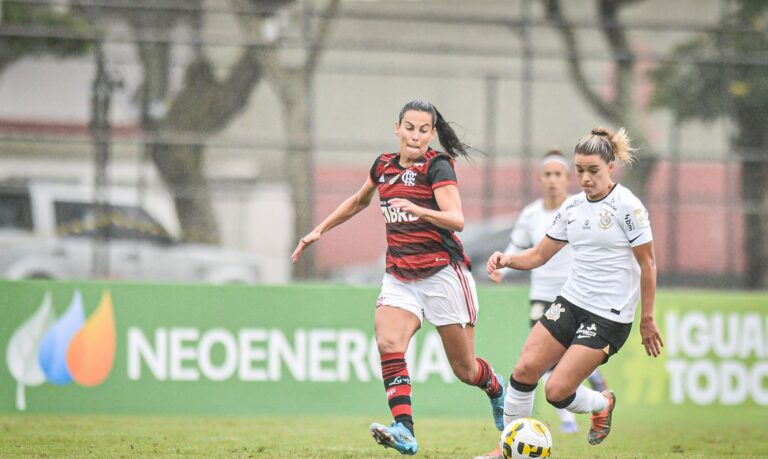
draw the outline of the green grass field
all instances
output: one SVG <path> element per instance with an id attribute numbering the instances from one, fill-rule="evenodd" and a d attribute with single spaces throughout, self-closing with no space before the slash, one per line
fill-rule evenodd
<path id="1" fill-rule="evenodd" d="M 377 446 L 366 432 L 371 419 L 352 417 L 251 418 L 243 417 L 175 417 L 23 415 L 2 415 L 0 419 L 0 457 L 185 457 L 336 458 L 401 457 L 397 452 Z M 768 435 L 763 424 L 753 425 L 748 420 L 719 422 L 703 419 L 694 425 L 650 420 L 646 423 L 624 422 L 617 418 L 614 431 L 604 444 L 596 447 L 586 444 L 586 416 L 580 416 L 582 432 L 566 436 L 553 429 L 555 458 L 683 458 L 768 457 Z M 417 419 L 417 433 L 420 444 L 419 458 L 470 458 L 493 447 L 498 433 L 489 427 L 489 420 L 441 418 Z M 541 419 L 551 422 L 554 418 L 543 412 Z"/>

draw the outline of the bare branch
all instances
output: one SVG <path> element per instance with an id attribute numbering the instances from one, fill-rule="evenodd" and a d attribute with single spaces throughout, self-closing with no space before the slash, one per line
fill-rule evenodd
<path id="1" fill-rule="evenodd" d="M 311 41 L 306 60 L 305 68 L 308 73 L 314 72 L 322 50 L 329 34 L 332 20 L 338 12 L 340 5 L 340 0 L 330 0 L 322 14 L 316 35 Z"/>
<path id="2" fill-rule="evenodd" d="M 577 48 L 575 33 L 571 24 L 564 18 L 559 0 L 543 0 L 545 4 L 547 17 L 556 27 L 560 34 L 567 53 L 567 60 L 575 83 L 578 89 L 595 111 L 605 118 L 616 121 L 621 120 L 621 111 L 617 104 L 606 101 L 599 96 L 589 84 L 584 73 Z"/>
<path id="3" fill-rule="evenodd" d="M 616 92 L 616 105 L 620 107 L 629 106 L 633 84 L 633 71 L 636 59 L 631 49 L 625 33 L 619 21 L 618 15 L 620 8 L 632 2 L 620 2 L 616 0 L 599 0 L 600 28 L 610 49 L 617 67 Z"/>

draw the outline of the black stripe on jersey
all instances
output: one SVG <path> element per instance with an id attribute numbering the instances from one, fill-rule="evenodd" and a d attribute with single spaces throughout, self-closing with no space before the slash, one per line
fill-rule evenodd
<path id="1" fill-rule="evenodd" d="M 394 223 L 387 224 L 386 230 L 389 235 L 404 234 L 408 234 L 413 232 L 424 231 L 434 231 L 436 228 L 436 226 L 430 223 L 422 221 L 418 221 L 416 222 L 404 222 L 401 224 L 392 224 Z"/>
<path id="2" fill-rule="evenodd" d="M 424 279 L 444 269 L 448 265 L 441 265 L 430 268 L 414 269 L 408 269 L 393 265 L 388 267 L 387 272 L 401 279 L 412 280 L 419 280 Z"/>
<path id="3" fill-rule="evenodd" d="M 463 247 L 460 242 L 453 237 L 453 233 L 447 230 L 438 227 L 437 230 L 443 240 L 443 244 L 447 250 L 450 256 L 451 262 L 459 262 L 463 263 L 471 270 L 468 257 L 467 258 L 464 252 Z"/>
<path id="4" fill-rule="evenodd" d="M 559 239 L 551 236 L 548 234 L 546 234 L 546 237 L 552 240 L 560 242 L 564 242 L 566 243 L 569 241 L 567 240 Z"/>
<path id="5" fill-rule="evenodd" d="M 433 241 L 427 241 L 427 242 L 415 244 L 411 243 L 403 246 L 389 246 L 389 254 L 396 258 L 400 258 L 413 255 L 443 254 L 447 253 L 445 247 L 440 243 Z"/>

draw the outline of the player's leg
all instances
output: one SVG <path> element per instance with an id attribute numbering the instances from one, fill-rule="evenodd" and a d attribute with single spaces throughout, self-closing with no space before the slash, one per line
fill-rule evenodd
<path id="1" fill-rule="evenodd" d="M 490 399 L 495 424 L 499 430 L 503 430 L 504 377 L 495 374 L 488 361 L 476 356 L 474 350 L 474 325 L 477 319 L 478 305 L 475 283 L 468 269 L 461 264 L 453 264 L 418 284 L 424 307 L 425 318 L 435 325 L 441 337 L 446 355 L 457 378 L 464 383 L 481 388 Z"/>
<path id="2" fill-rule="evenodd" d="M 599 368 L 596 368 L 588 377 L 587 379 L 593 390 L 599 391 L 600 392 L 604 391 L 608 389 L 607 383 L 604 377 Z"/>
<path id="3" fill-rule="evenodd" d="M 412 294 L 407 286 L 391 276 L 386 275 L 382 287 L 382 291 L 377 302 L 374 325 L 376 341 L 381 359 L 382 378 L 388 402 L 394 421 L 391 426 L 375 423 L 370 426 L 370 431 L 377 443 L 394 448 L 404 454 L 415 454 L 418 448 L 414 433 L 414 426 L 411 402 L 411 383 L 405 359 L 405 354 L 411 338 L 420 327 L 422 319 L 416 298 Z"/>
<path id="4" fill-rule="evenodd" d="M 524 344 L 510 379 L 504 406 L 504 425 L 518 418 L 531 416 L 535 392 L 538 381 L 545 372 L 557 363 L 565 352 L 567 348 L 540 322 L 533 327 Z"/>
<path id="5" fill-rule="evenodd" d="M 610 433 L 612 413 L 615 405 L 615 395 L 610 391 L 599 392 L 588 388 L 581 384 L 606 358 L 606 354 L 603 350 L 590 348 L 582 345 L 572 345 L 555 368 L 545 387 L 546 398 L 555 408 L 564 409 L 574 413 L 592 413 L 592 425 L 588 437 L 590 444 L 598 444 Z"/>
<path id="6" fill-rule="evenodd" d="M 600 444 L 611 430 L 612 415 L 616 400 L 615 394 L 611 390 L 598 391 L 589 389 L 581 384 L 600 365 L 604 363 L 619 350 L 629 336 L 631 324 L 614 322 L 577 308 L 580 316 L 578 329 L 568 350 L 553 371 L 545 389 L 548 401 L 558 408 L 565 408 L 574 413 L 592 413 L 588 440 L 590 444 Z"/>
<path id="7" fill-rule="evenodd" d="M 576 433 L 578 430 L 578 424 L 577 426 L 575 415 L 569 411 L 565 409 L 559 408 L 554 408 L 560 420 L 561 425 L 560 428 L 561 432 L 566 433 Z M 551 374 L 551 369 L 550 371 L 545 372 L 541 379 L 542 384 L 546 387 L 546 383 L 548 379 Z"/>

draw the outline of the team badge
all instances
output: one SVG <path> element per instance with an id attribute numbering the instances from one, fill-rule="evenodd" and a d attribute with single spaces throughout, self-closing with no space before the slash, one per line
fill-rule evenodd
<path id="1" fill-rule="evenodd" d="M 403 183 L 407 186 L 413 186 L 415 185 L 416 177 L 417 174 L 413 171 L 412 170 L 408 170 L 403 174 L 402 179 Z"/>
<path id="2" fill-rule="evenodd" d="M 611 227 L 613 222 L 612 217 L 611 219 L 611 214 L 609 211 L 605 210 L 600 212 L 599 226 L 600 228 L 605 230 Z"/>
<path id="3" fill-rule="evenodd" d="M 560 303 L 553 303 L 544 315 L 548 319 L 553 321 L 557 321 L 560 317 L 561 313 L 565 310 Z"/>

